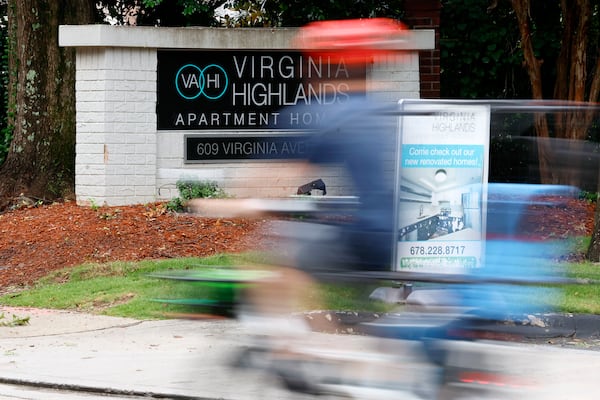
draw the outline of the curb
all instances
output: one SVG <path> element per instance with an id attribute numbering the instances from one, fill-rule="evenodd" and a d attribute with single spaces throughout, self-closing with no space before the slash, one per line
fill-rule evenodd
<path id="1" fill-rule="evenodd" d="M 89 386 L 75 384 L 53 383 L 32 380 L 0 377 L 0 384 L 12 385 L 24 387 L 50 389 L 76 393 L 94 394 L 110 396 L 119 396 L 135 398 L 158 399 L 183 400 L 218 400 L 215 398 L 181 395 L 169 393 L 163 393 L 148 391 L 141 391 Z"/>
<path id="2" fill-rule="evenodd" d="M 483 327 L 504 334 L 530 339 L 565 338 L 600 338 L 600 315 L 547 313 L 549 314 L 530 314 L 518 316 L 511 316 L 503 321 L 491 322 Z M 302 315 L 311 328 L 327 333 L 366 334 L 364 324 L 377 321 L 385 322 L 383 320 L 399 321 L 408 314 L 400 313 L 369 313 L 330 311 L 313 311 Z"/>
<path id="3" fill-rule="evenodd" d="M 520 318 L 515 317 L 498 324 L 511 325 L 514 333 L 519 334 L 526 338 L 531 339 L 566 338 L 576 338 L 583 339 L 600 337 L 600 315 L 578 314 L 568 314 L 551 313 L 547 314 L 537 314 L 525 315 Z"/>

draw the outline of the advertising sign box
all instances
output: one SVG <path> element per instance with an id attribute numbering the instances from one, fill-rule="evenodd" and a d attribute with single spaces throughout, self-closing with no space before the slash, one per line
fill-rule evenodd
<path id="1" fill-rule="evenodd" d="M 408 113 L 400 118 L 400 135 L 397 221 L 398 233 L 396 269 L 424 272 L 447 273 L 463 273 L 467 269 L 481 266 L 485 241 L 485 208 L 487 193 L 489 136 L 490 130 L 490 106 L 460 103 L 411 100 L 400 102 L 401 110 Z"/>
<path id="2" fill-rule="evenodd" d="M 347 79 L 366 79 L 366 68 L 348 68 L 342 59 L 332 62 L 326 57 L 311 57 L 292 51 L 202 51 L 158 50 L 158 90 L 157 113 L 159 130 L 246 130 L 267 128 L 272 129 L 307 129 L 316 123 L 320 117 L 310 106 L 345 101 L 348 97 Z M 291 106 L 306 106 L 302 111 L 296 110 Z"/>

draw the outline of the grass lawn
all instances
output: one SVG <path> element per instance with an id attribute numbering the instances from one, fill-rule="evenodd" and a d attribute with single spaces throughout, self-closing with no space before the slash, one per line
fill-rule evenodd
<path id="1" fill-rule="evenodd" d="M 209 308 L 175 303 L 185 303 L 182 299 L 204 300 L 217 298 L 226 299 L 232 297 L 231 284 L 209 284 L 161 279 L 151 276 L 156 274 L 200 270 L 205 271 L 217 268 L 227 270 L 239 265 L 251 266 L 261 264 L 261 254 L 248 253 L 243 255 L 222 255 L 205 258 L 194 258 L 133 262 L 118 262 L 103 264 L 88 264 L 55 272 L 40 280 L 35 286 L 19 292 L 0 296 L 0 304 L 4 305 L 76 310 L 86 312 L 143 319 L 154 319 L 192 312 L 206 312 Z M 368 296 L 377 285 L 321 285 L 313 287 L 307 294 L 303 310 L 324 309 L 384 312 L 393 309 L 394 305 L 369 300 Z M 555 298 L 554 310 L 564 312 L 600 314 L 600 284 L 581 284 L 560 286 L 562 295 Z M 586 263 L 566 264 L 569 277 L 600 281 L 600 264 Z M 156 299 L 171 300 L 173 304 Z M 322 299 L 324 303 L 317 302 L 317 298 Z"/>
<path id="2" fill-rule="evenodd" d="M 260 264 L 261 255 L 248 253 L 243 255 L 222 255 L 205 258 L 193 258 L 132 262 L 117 262 L 102 264 L 89 264 L 57 271 L 40 280 L 33 287 L 14 293 L 0 296 L 0 304 L 5 305 L 57 309 L 65 309 L 109 315 L 145 319 L 163 318 L 176 314 L 208 311 L 208 307 L 186 305 L 184 300 L 204 300 L 217 298 L 226 299 L 231 297 L 231 284 L 211 284 L 163 279 L 155 278 L 159 274 L 214 270 L 231 270 L 238 265 L 251 266 Z M 368 296 L 376 285 L 316 285 L 306 295 L 306 302 L 302 307 L 308 311 L 322 306 L 316 299 L 320 296 L 329 309 L 342 310 L 386 311 L 390 309 L 390 305 L 368 300 Z"/>
<path id="3" fill-rule="evenodd" d="M 582 284 L 580 285 L 568 285 L 563 287 L 563 298 L 559 306 L 559 310 L 565 312 L 593 314 L 600 314 L 600 284 Z M 570 277 L 585 280 L 600 282 L 600 263 L 594 263 L 584 262 L 582 263 L 569 264 L 568 269 L 568 274 Z"/>

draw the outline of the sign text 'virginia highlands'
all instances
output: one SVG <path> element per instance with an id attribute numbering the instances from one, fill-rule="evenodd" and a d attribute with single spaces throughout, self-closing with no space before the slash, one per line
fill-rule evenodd
<path id="1" fill-rule="evenodd" d="M 365 79 L 365 69 L 348 68 L 343 59 L 333 62 L 324 56 L 306 56 L 299 52 L 286 51 L 181 51 L 158 50 L 158 100 L 157 109 L 159 130 L 212 130 L 225 129 L 229 130 L 270 129 L 306 129 L 315 125 L 324 116 L 309 106 L 345 102 L 349 96 L 349 86 L 347 82 L 351 79 Z"/>

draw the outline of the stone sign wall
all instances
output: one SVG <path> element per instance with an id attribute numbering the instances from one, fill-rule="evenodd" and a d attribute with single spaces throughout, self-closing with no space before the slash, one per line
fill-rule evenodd
<path id="1" fill-rule="evenodd" d="M 76 97 L 77 124 L 75 189 L 78 202 L 114 205 L 145 203 L 178 197 L 175 185 L 178 180 L 187 179 L 216 181 L 231 196 L 279 197 L 295 194 L 298 186 L 319 178 L 326 182 L 328 195 L 350 195 L 352 190 L 338 166 L 307 175 L 295 161 L 304 151 L 301 131 L 294 130 L 294 123 L 307 127 L 309 120 L 319 116 L 286 114 L 283 107 L 295 104 L 311 90 L 300 83 L 309 74 L 336 74 L 340 71 L 325 70 L 320 60 L 306 58 L 289 44 L 297 31 L 293 29 L 257 29 L 129 27 L 88 25 L 59 27 L 59 45 L 77 48 Z M 363 74 L 369 95 L 394 103 L 403 98 L 419 98 L 419 51 L 434 48 L 434 30 L 415 30 L 397 54 L 376 60 L 374 64 L 365 66 Z M 343 86 L 336 89 L 343 96 Z"/>

